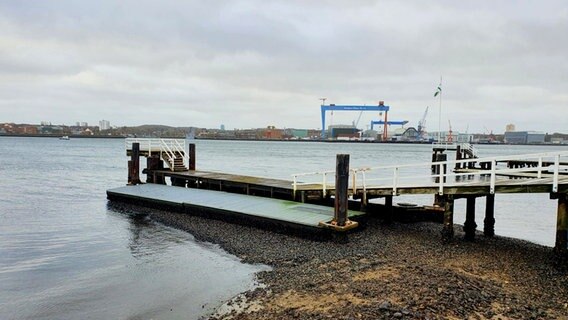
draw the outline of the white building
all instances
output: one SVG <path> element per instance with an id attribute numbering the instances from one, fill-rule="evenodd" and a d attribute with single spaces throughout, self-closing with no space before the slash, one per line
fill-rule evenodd
<path id="1" fill-rule="evenodd" d="M 104 130 L 109 130 L 111 128 L 110 123 L 110 121 L 106 120 L 100 120 L 99 123 L 99 130 L 103 131 Z"/>

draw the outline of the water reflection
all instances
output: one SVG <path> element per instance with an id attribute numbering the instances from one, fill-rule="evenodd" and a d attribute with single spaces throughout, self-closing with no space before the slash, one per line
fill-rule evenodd
<path id="1" fill-rule="evenodd" d="M 109 203 L 107 204 L 108 214 L 123 218 L 128 222 L 129 240 L 128 247 L 133 257 L 139 259 L 152 260 L 152 256 L 160 255 L 168 251 L 171 247 L 179 245 L 189 241 L 195 240 L 190 234 L 182 233 L 174 229 L 166 228 L 162 225 L 152 220 L 147 212 L 140 212 L 148 209 L 142 208 L 132 208 L 121 204 Z"/>

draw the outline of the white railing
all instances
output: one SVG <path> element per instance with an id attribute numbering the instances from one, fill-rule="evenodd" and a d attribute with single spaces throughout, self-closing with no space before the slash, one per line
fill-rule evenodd
<path id="1" fill-rule="evenodd" d="M 189 153 L 185 150 L 186 143 L 185 139 L 169 139 L 147 138 L 127 138 L 125 141 L 125 146 L 126 150 L 132 150 L 132 143 L 139 143 L 141 152 L 158 153 L 162 159 L 166 159 L 171 164 L 170 168 L 174 169 L 174 160 L 177 155 L 182 155 L 184 165 L 187 169 L 189 166 Z"/>
<path id="2" fill-rule="evenodd" d="M 455 187 L 471 185 L 488 186 L 491 194 L 495 193 L 495 187 L 499 176 L 512 176 L 522 179 L 510 183 L 519 184 L 527 183 L 527 179 L 539 179 L 542 184 L 551 184 L 551 192 L 558 192 L 559 179 L 561 174 L 568 174 L 568 151 L 563 152 L 556 152 L 486 158 L 481 158 L 458 160 L 453 160 L 432 163 L 430 162 L 401 165 L 366 167 L 350 169 L 350 189 L 354 194 L 360 189 L 364 195 L 369 188 L 387 188 L 392 189 L 392 194 L 396 195 L 400 187 L 436 187 L 439 194 L 443 194 L 447 186 Z M 323 193 L 335 187 L 327 182 L 327 175 L 335 176 L 333 170 L 308 173 L 292 174 L 294 193 L 303 185 L 321 184 Z M 508 168 L 505 161 L 529 161 L 537 163 L 537 167 Z M 477 165 L 477 170 L 465 169 L 454 172 L 457 163 L 465 168 L 469 167 L 468 164 Z M 484 163 L 484 171 L 478 168 Z M 543 163 L 550 164 L 545 166 Z"/>
<path id="3" fill-rule="evenodd" d="M 478 157 L 478 153 L 477 150 L 472 144 L 468 143 L 461 143 L 460 145 L 460 149 L 463 150 L 468 150 L 473 156 L 477 158 Z"/>

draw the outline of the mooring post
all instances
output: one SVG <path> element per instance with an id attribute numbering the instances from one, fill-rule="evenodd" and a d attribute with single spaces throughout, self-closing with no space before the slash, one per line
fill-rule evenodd
<path id="1" fill-rule="evenodd" d="M 146 170 L 147 178 L 146 182 L 149 183 L 159 183 L 154 171 L 163 169 L 163 162 L 160 158 L 159 155 L 149 155 L 151 156 L 147 157 Z"/>
<path id="2" fill-rule="evenodd" d="M 484 235 L 487 237 L 491 237 L 495 235 L 494 228 L 495 222 L 494 215 L 494 211 L 495 195 L 493 194 L 488 194 L 486 197 L 486 206 L 484 222 Z"/>
<path id="3" fill-rule="evenodd" d="M 127 168 L 128 172 L 127 183 L 128 185 L 132 184 L 133 172 L 133 164 L 132 160 L 128 160 L 128 166 L 127 164 L 128 170 Z"/>
<path id="4" fill-rule="evenodd" d="M 140 183 L 139 171 L 140 165 L 139 166 L 140 160 L 140 147 L 139 143 L 133 143 L 132 145 L 131 160 L 131 171 L 132 169 L 131 175 L 130 184 L 135 185 Z"/>
<path id="5" fill-rule="evenodd" d="M 389 223 L 392 222 L 393 218 L 393 209 L 394 211 L 393 204 L 393 196 L 391 195 L 385 197 L 385 211 L 386 209 L 385 216 L 385 222 Z"/>
<path id="6" fill-rule="evenodd" d="M 345 226 L 347 221 L 348 207 L 348 191 L 349 169 L 349 154 L 337 154 L 336 159 L 335 191 L 335 199 L 334 222 L 339 226 Z"/>
<path id="7" fill-rule="evenodd" d="M 444 216 L 444 223 L 442 231 L 442 242 L 449 242 L 453 238 L 454 234 L 453 224 L 454 204 L 454 195 L 445 195 L 444 198 L 445 205 Z"/>
<path id="8" fill-rule="evenodd" d="M 557 194 L 558 201 L 557 216 L 557 230 L 556 235 L 555 250 L 557 254 L 564 255 L 568 254 L 568 194 Z"/>
<path id="9" fill-rule="evenodd" d="M 193 171 L 196 170 L 196 147 L 194 143 L 190 143 L 189 146 L 189 170 Z"/>
<path id="10" fill-rule="evenodd" d="M 465 199 L 467 200 L 466 207 L 466 218 L 463 229 L 465 233 L 465 240 L 472 241 L 475 239 L 475 233 L 477 225 L 475 222 L 475 212 L 476 196 L 469 196 Z"/>

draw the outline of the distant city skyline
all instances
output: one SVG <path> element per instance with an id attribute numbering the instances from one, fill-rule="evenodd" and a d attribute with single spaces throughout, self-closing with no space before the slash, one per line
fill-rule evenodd
<path id="1" fill-rule="evenodd" d="M 327 98 L 326 103 L 372 105 L 383 99 L 391 108 L 388 119 L 409 121 L 408 126 L 416 126 L 426 107 L 430 107 L 426 130 L 448 129 L 450 120 L 454 130 L 465 132 L 504 131 L 507 124 L 513 123 L 519 131 L 567 132 L 568 122 L 565 110 L 568 105 L 568 44 L 564 39 L 568 24 L 568 3 L 562 0 L 531 2 L 503 1 L 458 2 L 446 0 L 431 2 L 415 1 L 294 2 L 239 1 L 233 2 L 169 1 L 162 3 L 130 0 L 86 2 L 64 1 L 20 2 L 0 2 L 0 122 L 37 123 L 43 121 L 71 125 L 78 121 L 95 124 L 103 118 L 118 126 L 155 124 L 217 128 L 223 123 L 227 129 L 273 126 L 279 127 L 320 128 L 320 98 Z M 334 112 L 332 123 L 350 124 L 359 117 L 357 113 Z M 441 124 L 438 120 L 438 100 L 434 96 L 440 81 L 443 75 Z M 380 115 L 364 114 L 359 125 L 363 129 Z"/>

